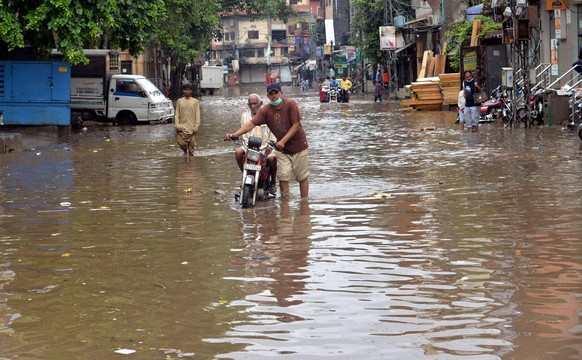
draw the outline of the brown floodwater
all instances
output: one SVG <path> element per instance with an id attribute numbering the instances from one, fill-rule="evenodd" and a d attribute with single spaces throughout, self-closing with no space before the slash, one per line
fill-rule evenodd
<path id="1" fill-rule="evenodd" d="M 137 351 L 128 358 L 147 359 L 183 358 L 206 359 L 522 359 L 582 359 L 582 143 L 577 135 L 559 127 L 508 130 L 484 123 L 477 134 L 455 130 L 453 112 L 414 112 L 401 109 L 397 102 L 373 103 L 373 96 L 353 95 L 350 104 L 320 104 L 315 91 L 304 93 L 284 87 L 299 102 L 310 147 L 310 197 L 302 201 L 294 182 L 290 201 L 270 200 L 244 211 L 233 201 L 240 175 L 233 156 L 235 144 L 221 140 L 224 134 L 236 130 L 250 89 L 229 89 L 226 95 L 202 98 L 202 123 L 194 158 L 185 158 L 175 144 L 173 124 L 116 127 L 92 124 L 65 134 L 24 134 L 24 152 L 0 155 L 0 359 L 107 359 L 123 357 L 114 352 L 121 349 Z"/>

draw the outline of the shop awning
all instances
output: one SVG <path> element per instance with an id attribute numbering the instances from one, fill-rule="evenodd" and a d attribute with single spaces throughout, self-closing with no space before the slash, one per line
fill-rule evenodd
<path id="1" fill-rule="evenodd" d="M 415 45 L 415 43 L 411 43 L 413 42 L 409 43 L 403 46 L 398 48 L 395 50 L 395 54 L 397 54 L 406 49 L 414 45 Z"/>

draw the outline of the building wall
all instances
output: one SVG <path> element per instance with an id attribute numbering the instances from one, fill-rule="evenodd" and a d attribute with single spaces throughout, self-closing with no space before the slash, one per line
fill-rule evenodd
<path id="1" fill-rule="evenodd" d="M 570 69 L 573 62 L 577 60 L 578 56 L 578 48 L 582 45 L 578 36 L 580 27 L 579 24 L 582 19 L 581 15 L 579 14 L 582 10 L 582 4 L 572 4 L 568 1 L 568 7 L 573 11 L 561 10 L 561 31 L 565 34 L 562 39 L 558 39 L 558 71 L 559 75 L 552 76 L 552 82 Z M 556 39 L 555 22 L 555 12 L 546 10 L 546 4 L 544 1 L 540 13 L 541 26 L 540 37 L 540 55 L 541 63 L 551 63 L 551 40 Z M 562 82 L 562 84 L 571 79 L 577 73 L 573 72 L 572 76 L 565 78 Z"/>
<path id="2" fill-rule="evenodd" d="M 349 38 L 350 15 L 349 0 L 320 0 L 323 8 L 324 19 L 333 19 L 334 27 L 334 34 L 336 41 L 336 45 L 348 45 L 347 39 Z"/>

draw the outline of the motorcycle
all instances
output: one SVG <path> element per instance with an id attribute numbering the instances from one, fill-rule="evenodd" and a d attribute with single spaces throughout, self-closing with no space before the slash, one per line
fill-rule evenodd
<path id="1" fill-rule="evenodd" d="M 490 122 L 494 120 L 499 117 L 499 112 L 501 111 L 502 105 L 501 97 L 502 97 L 500 86 L 497 86 L 490 94 L 489 99 L 482 103 L 480 109 L 480 122 Z"/>
<path id="2" fill-rule="evenodd" d="M 243 166 L 242 179 L 240 187 L 240 193 L 234 197 L 244 209 L 254 205 L 258 201 L 264 200 L 275 197 L 268 190 L 271 174 L 270 168 L 268 165 L 267 158 L 269 151 L 264 151 L 268 149 L 272 150 L 275 146 L 275 141 L 270 141 L 265 147 L 261 148 L 262 138 L 258 137 L 250 137 L 248 142 L 239 137 L 231 136 L 230 139 L 234 141 L 241 140 L 245 153 L 243 160 Z"/>
<path id="3" fill-rule="evenodd" d="M 340 102 L 345 103 L 349 102 L 349 90 L 344 90 L 346 89 L 339 88 L 338 92 L 337 101 Z"/>
<path id="4" fill-rule="evenodd" d="M 338 91 L 336 87 L 332 87 L 324 85 L 325 86 L 321 86 L 320 93 L 320 102 L 337 102 L 338 100 Z"/>
<path id="5" fill-rule="evenodd" d="M 543 91 L 541 90 L 534 93 L 529 96 L 529 125 L 543 125 L 543 105 L 544 107 Z M 527 126 L 528 124 L 528 110 L 527 110 L 523 99 L 518 104 L 516 111 L 517 118 Z"/>

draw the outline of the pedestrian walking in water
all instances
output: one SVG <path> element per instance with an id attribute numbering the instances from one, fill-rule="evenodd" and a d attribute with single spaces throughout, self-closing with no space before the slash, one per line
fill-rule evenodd
<path id="1" fill-rule="evenodd" d="M 190 84 L 185 84 L 183 87 L 183 97 L 177 100 L 176 104 L 175 121 L 175 126 L 177 135 L 176 140 L 185 155 L 193 156 L 194 150 L 194 141 L 200 125 L 200 105 L 198 100 L 192 97 L 192 88 Z"/>
<path id="2" fill-rule="evenodd" d="M 375 80 L 373 81 L 374 91 L 374 102 L 378 102 L 376 101 L 382 102 L 382 84 Z"/>
<path id="3" fill-rule="evenodd" d="M 464 119 L 468 130 L 473 132 L 477 132 L 478 128 L 480 111 L 480 104 L 475 101 L 474 95 L 482 90 L 480 84 L 474 79 L 471 71 L 465 71 L 464 75 L 465 79 L 463 83 L 464 96 L 466 104 L 464 111 Z"/>

